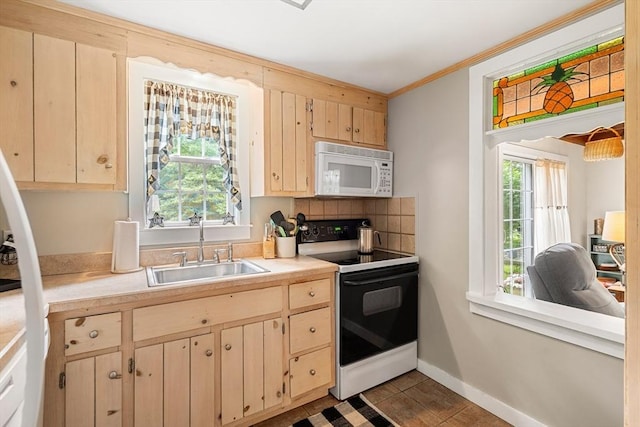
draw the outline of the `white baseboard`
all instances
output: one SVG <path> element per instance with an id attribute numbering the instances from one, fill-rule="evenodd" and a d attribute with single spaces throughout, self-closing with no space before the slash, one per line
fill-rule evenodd
<path id="1" fill-rule="evenodd" d="M 454 377 L 448 373 L 422 360 L 418 359 L 418 365 L 417 370 L 437 382 L 504 420 L 517 427 L 546 427 L 546 425 L 480 390 L 465 383 L 459 379 Z"/>

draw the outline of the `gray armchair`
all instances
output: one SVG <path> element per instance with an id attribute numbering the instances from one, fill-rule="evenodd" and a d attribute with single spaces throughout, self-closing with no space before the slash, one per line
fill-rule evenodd
<path id="1" fill-rule="evenodd" d="M 623 318 L 625 314 L 623 306 L 610 294 L 596 278 L 595 268 L 586 250 L 579 245 L 572 243 L 561 243 L 550 247 L 536 256 L 533 266 L 526 267 L 533 287 L 535 298 L 542 300 Z"/>

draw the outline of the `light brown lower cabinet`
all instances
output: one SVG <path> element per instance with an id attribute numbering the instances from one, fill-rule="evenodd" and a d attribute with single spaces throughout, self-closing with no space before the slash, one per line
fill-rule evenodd
<path id="1" fill-rule="evenodd" d="M 117 427 L 122 425 L 122 352 L 116 352 L 69 362 L 65 366 L 66 379 L 65 414 L 65 427 L 72 427 Z"/>
<path id="2" fill-rule="evenodd" d="M 221 417 L 223 425 L 230 423 L 277 405 L 282 404 L 284 383 L 283 376 L 283 344 L 282 319 L 277 318 L 222 330 L 221 336 L 221 398 L 222 406 Z"/>
<path id="3" fill-rule="evenodd" d="M 214 337 L 212 333 L 139 348 L 135 350 L 134 409 L 134 423 L 135 427 L 180 426 L 214 426 Z"/>
<path id="4" fill-rule="evenodd" d="M 170 297 L 160 297 L 156 301 L 143 300 L 121 311 L 114 311 L 113 306 L 50 314 L 51 344 L 47 365 L 44 427 L 246 427 L 326 395 L 334 382 L 333 275 L 311 275 L 301 281 L 275 281 L 261 288 L 209 295 L 200 293 L 198 298 L 184 298 L 177 301 Z"/>

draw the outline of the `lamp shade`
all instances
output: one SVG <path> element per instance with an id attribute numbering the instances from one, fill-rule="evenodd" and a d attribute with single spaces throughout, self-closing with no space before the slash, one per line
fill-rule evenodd
<path id="1" fill-rule="evenodd" d="M 602 239 L 608 241 L 624 243 L 625 241 L 625 211 L 606 211 L 602 235 Z"/>

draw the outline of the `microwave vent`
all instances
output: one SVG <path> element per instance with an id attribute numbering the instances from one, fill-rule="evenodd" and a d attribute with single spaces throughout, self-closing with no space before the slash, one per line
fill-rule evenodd
<path id="1" fill-rule="evenodd" d="M 393 160 L 393 153 L 389 151 L 365 148 L 350 146 L 342 144 L 338 144 L 320 141 L 316 143 L 316 153 L 320 152 L 333 153 L 353 156 L 374 158 L 377 159 L 391 161 Z"/>

